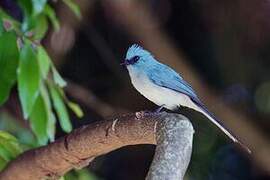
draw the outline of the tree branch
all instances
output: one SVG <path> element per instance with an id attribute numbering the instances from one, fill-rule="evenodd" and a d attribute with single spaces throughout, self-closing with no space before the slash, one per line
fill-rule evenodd
<path id="1" fill-rule="evenodd" d="M 155 114 L 146 114 L 142 111 L 135 114 L 124 115 L 110 120 L 100 121 L 77 129 L 68 135 L 59 139 L 52 144 L 25 152 L 16 159 L 7 165 L 7 166 L 0 174 L 0 179 L 11 180 L 32 180 L 48 178 L 55 179 L 72 169 L 79 166 L 84 167 L 93 159 L 98 156 L 127 145 L 146 144 L 154 144 L 158 143 L 154 160 L 148 176 L 148 180 L 156 179 L 160 179 L 157 175 L 162 175 L 163 179 L 171 179 L 171 177 L 177 177 L 182 178 L 188 165 L 191 154 L 193 133 L 193 129 L 191 124 L 184 116 L 177 114 L 165 113 Z M 157 131 L 157 141 L 155 137 Z"/>
<path id="2" fill-rule="evenodd" d="M 167 117 L 162 121 L 158 124 L 156 141 L 157 139 L 157 145 L 155 155 L 151 166 L 147 176 L 146 180 L 162 180 L 167 179 L 176 180 L 183 180 L 184 176 L 190 161 L 192 149 L 193 135 L 194 131 L 191 123 L 183 116 L 179 116 Z M 179 118 L 181 119 L 179 122 Z"/>

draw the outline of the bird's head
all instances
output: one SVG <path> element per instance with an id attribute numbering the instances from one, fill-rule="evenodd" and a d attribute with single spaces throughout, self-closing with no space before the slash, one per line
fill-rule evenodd
<path id="1" fill-rule="evenodd" d="M 136 67 L 136 66 L 140 67 L 141 66 L 145 66 L 154 61 L 154 59 L 150 52 L 149 52 L 146 50 L 145 50 L 140 46 L 136 44 L 133 44 L 128 50 L 126 54 L 126 57 L 123 63 L 120 64 L 122 65 L 126 65 L 127 67 L 131 66 Z"/>

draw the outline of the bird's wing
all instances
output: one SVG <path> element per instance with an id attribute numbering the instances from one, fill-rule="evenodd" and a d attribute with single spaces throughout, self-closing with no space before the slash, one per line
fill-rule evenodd
<path id="1" fill-rule="evenodd" d="M 210 120 L 227 134 L 234 141 L 238 141 L 234 137 L 228 130 L 224 128 L 223 124 L 211 113 L 207 110 L 206 106 L 201 102 L 195 93 L 195 92 L 189 84 L 183 80 L 183 78 L 172 69 L 169 67 L 165 65 L 161 64 L 163 66 L 157 65 L 159 66 L 154 66 L 152 70 L 152 67 L 150 72 L 148 69 L 148 76 L 151 81 L 156 84 L 163 87 L 168 88 L 183 94 L 187 95 L 198 108 L 200 108 L 196 110 L 207 116 Z"/>
<path id="2" fill-rule="evenodd" d="M 178 92 L 182 93 L 192 98 L 194 98 L 197 100 L 198 100 L 197 96 L 195 92 L 189 84 L 177 73 L 174 70 L 167 66 L 163 64 L 159 63 L 159 64 L 154 66 L 147 70 L 147 75 L 152 82 L 160 86 L 171 89 Z"/>
<path id="3" fill-rule="evenodd" d="M 210 112 L 209 112 L 204 104 L 200 101 L 195 92 L 189 84 L 185 81 L 184 81 L 182 77 L 172 69 L 169 67 L 160 63 L 160 64 L 157 65 L 151 68 L 151 70 L 148 70 L 147 73 L 148 76 L 151 81 L 156 84 L 163 87 L 168 88 L 186 95 L 192 100 L 195 105 L 199 108 L 198 111 L 202 113 L 206 116 L 218 127 L 229 137 L 235 142 L 237 142 L 249 152 L 251 152 L 248 148 L 247 146 L 246 146 L 238 140 L 236 138 L 228 129 L 224 127 L 222 123 Z"/>

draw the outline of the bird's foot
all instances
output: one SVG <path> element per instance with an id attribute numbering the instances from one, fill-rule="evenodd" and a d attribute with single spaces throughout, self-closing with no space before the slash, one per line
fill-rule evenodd
<path id="1" fill-rule="evenodd" d="M 161 106 L 157 109 L 153 111 L 144 111 L 144 115 L 149 116 L 151 116 L 158 115 L 164 107 L 164 105 Z"/>
<path id="2" fill-rule="evenodd" d="M 165 105 L 164 104 L 162 105 L 157 109 L 153 112 L 157 113 L 160 113 L 162 109 L 163 109 Z"/>

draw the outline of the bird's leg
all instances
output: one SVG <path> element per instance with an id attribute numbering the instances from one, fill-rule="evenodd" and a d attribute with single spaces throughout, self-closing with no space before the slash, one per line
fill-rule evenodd
<path id="1" fill-rule="evenodd" d="M 160 113 L 162 109 L 163 109 L 165 105 L 164 104 L 162 105 L 157 109 L 153 112 L 157 113 Z"/>
<path id="2" fill-rule="evenodd" d="M 161 112 L 161 111 L 164 107 L 165 105 L 164 104 L 162 105 L 157 109 L 153 111 L 146 111 L 144 112 L 146 116 L 147 115 L 151 115 L 149 116 L 154 115 L 156 115 Z"/>

